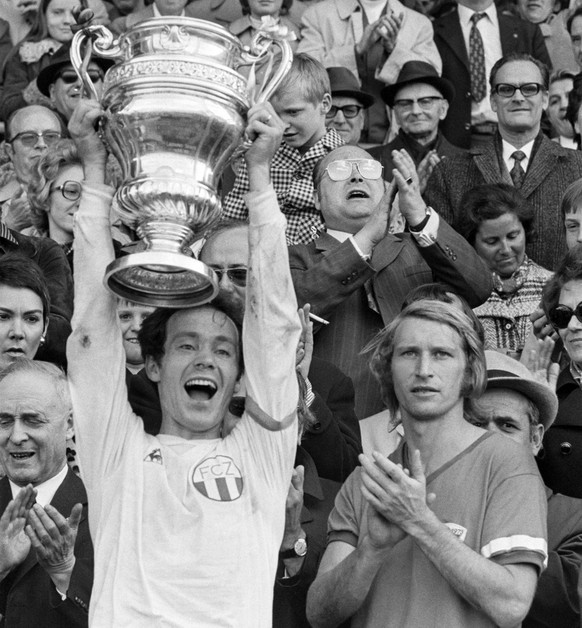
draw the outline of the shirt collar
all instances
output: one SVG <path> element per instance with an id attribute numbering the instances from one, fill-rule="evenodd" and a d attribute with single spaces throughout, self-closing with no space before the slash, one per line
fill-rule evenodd
<path id="1" fill-rule="evenodd" d="M 471 18 L 474 13 L 482 13 L 486 14 L 488 19 L 494 24 L 498 23 L 496 6 L 493 1 L 490 6 L 486 9 L 482 11 L 477 12 L 471 9 L 460 4 L 458 4 L 458 9 L 459 19 L 461 24 L 471 26 Z"/>
<path id="2" fill-rule="evenodd" d="M 43 508 L 47 505 L 50 504 L 55 494 L 67 475 L 68 471 L 68 465 L 65 463 L 64 467 L 56 475 L 42 483 L 38 484 L 35 488 L 37 490 L 36 503 L 40 504 Z M 13 498 L 19 493 L 22 488 L 9 480 Z"/>
<path id="3" fill-rule="evenodd" d="M 345 232 L 331 229 L 327 229 L 327 234 L 331 236 L 335 239 L 342 243 L 346 241 L 352 234 Z"/>
<path id="4" fill-rule="evenodd" d="M 502 149 L 503 159 L 506 163 L 511 157 L 511 156 L 517 149 L 502 138 Z M 519 149 L 525 154 L 526 163 L 530 164 L 529 163 L 536 137 Z"/>

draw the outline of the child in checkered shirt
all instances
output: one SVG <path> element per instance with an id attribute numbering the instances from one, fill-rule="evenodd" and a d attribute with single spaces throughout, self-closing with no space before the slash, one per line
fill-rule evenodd
<path id="1" fill-rule="evenodd" d="M 281 209 L 287 220 L 286 238 L 288 244 L 306 243 L 316 238 L 323 229 L 323 221 L 320 213 L 314 206 L 312 173 L 315 166 L 327 153 L 344 143 L 336 130 L 325 128 L 326 114 L 331 105 L 331 90 L 328 75 L 322 64 L 306 54 L 296 54 L 293 60 L 292 67 L 271 100 L 274 110 L 287 125 L 282 143 L 271 164 L 271 177 Z M 244 220 L 249 215 L 243 199 L 249 190 L 246 166 L 243 162 L 238 170 L 234 186 L 224 201 L 223 218 Z"/>

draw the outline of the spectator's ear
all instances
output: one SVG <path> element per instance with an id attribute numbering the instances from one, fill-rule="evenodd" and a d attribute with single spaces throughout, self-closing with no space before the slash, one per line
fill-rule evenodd
<path id="1" fill-rule="evenodd" d="M 321 102 L 321 113 L 325 116 L 330 109 L 332 104 L 332 100 L 331 95 L 332 94 L 326 93 L 323 98 Z"/>
<path id="2" fill-rule="evenodd" d="M 449 109 L 449 103 L 446 99 L 442 101 L 441 100 L 439 116 L 439 120 L 443 121 L 446 117 Z"/>
<path id="3" fill-rule="evenodd" d="M 318 192 L 317 188 L 314 188 L 313 195 L 314 207 L 315 205 L 316 210 L 321 211 L 320 206 L 320 201 Z"/>
<path id="4" fill-rule="evenodd" d="M 544 433 L 544 426 L 540 424 L 532 426 L 531 427 L 530 439 L 532 450 L 535 457 L 540 450 L 542 446 L 542 442 Z"/>
<path id="5" fill-rule="evenodd" d="M 160 367 L 156 360 L 149 354 L 145 359 L 145 368 L 147 376 L 151 381 L 158 383 L 161 379 L 160 372 Z"/>

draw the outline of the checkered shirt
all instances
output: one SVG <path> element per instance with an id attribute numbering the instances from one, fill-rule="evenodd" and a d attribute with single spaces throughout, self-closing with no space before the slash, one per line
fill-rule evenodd
<path id="1" fill-rule="evenodd" d="M 283 142 L 273 158 L 271 169 L 271 177 L 280 208 L 287 220 L 286 236 L 288 245 L 310 242 L 315 239 L 324 228 L 321 213 L 314 207 L 312 173 L 315 166 L 327 153 L 345 143 L 334 129 L 330 129 L 322 138 L 303 155 L 296 149 Z M 244 196 L 249 190 L 248 174 L 245 161 L 241 160 L 234 187 L 224 200 L 222 217 L 226 219 L 243 220 L 248 219 L 248 211 L 244 201 Z"/>

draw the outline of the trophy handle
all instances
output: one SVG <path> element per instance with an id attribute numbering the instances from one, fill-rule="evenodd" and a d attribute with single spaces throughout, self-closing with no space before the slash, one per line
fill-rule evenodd
<path id="1" fill-rule="evenodd" d="M 288 41 L 274 34 L 264 31 L 259 31 L 253 38 L 249 47 L 246 47 L 241 56 L 243 61 L 240 65 L 245 65 L 254 64 L 267 54 L 272 45 L 278 46 L 281 52 L 281 59 L 269 82 L 264 86 L 255 98 L 253 104 L 262 103 L 268 101 L 279 86 L 283 79 L 290 69 L 293 57 L 292 49 Z"/>
<path id="2" fill-rule="evenodd" d="M 113 34 L 103 25 L 94 25 L 83 28 L 76 33 L 72 41 L 70 53 L 72 65 L 83 85 L 85 92 L 98 101 L 99 99 L 94 86 L 87 72 L 87 68 L 92 52 L 103 58 L 118 58 L 121 54 L 121 49 L 119 45 L 119 40 L 114 40 Z M 83 49 L 85 44 L 88 44 L 88 54 L 84 54 Z"/>

